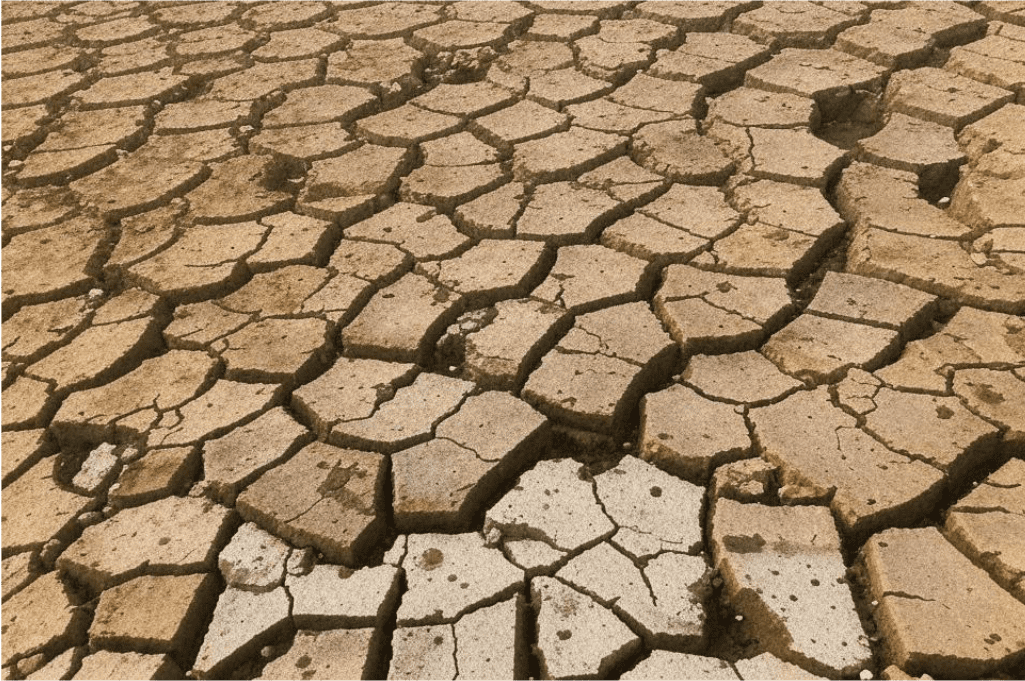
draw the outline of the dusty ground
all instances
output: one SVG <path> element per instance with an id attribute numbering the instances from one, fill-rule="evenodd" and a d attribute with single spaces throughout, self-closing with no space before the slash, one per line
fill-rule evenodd
<path id="1" fill-rule="evenodd" d="M 848 2 L 81 3 L 3 2 L 2 678 L 790 678 L 1025 677 L 1025 3 Z"/>

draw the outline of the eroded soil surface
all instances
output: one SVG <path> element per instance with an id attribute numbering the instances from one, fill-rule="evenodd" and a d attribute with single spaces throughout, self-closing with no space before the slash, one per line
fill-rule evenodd
<path id="1" fill-rule="evenodd" d="M 755 2 L 145 3 L 2 2 L 2 333 L 2 678 L 1025 678 L 1025 2 Z"/>

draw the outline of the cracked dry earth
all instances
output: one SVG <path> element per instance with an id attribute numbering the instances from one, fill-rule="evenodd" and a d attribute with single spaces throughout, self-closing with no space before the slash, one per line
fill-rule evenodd
<path id="1" fill-rule="evenodd" d="M 2 678 L 666 678 L 1025 678 L 1025 3 L 567 2 L 350 3 L 3 2 Z"/>

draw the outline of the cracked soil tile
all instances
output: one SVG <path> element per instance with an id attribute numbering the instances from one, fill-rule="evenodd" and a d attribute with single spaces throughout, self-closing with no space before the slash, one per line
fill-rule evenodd
<path id="1" fill-rule="evenodd" d="M 548 420 L 523 402 L 505 393 L 487 392 L 467 399 L 457 413 L 442 421 L 436 428 L 436 438 L 392 455 L 393 497 L 394 519 L 401 531 L 466 529 L 489 498 L 537 457 L 548 441 Z"/>
<path id="2" fill-rule="evenodd" d="M 218 549 L 225 542 L 232 523 L 232 511 L 211 502 L 193 498 L 170 497 L 146 505 L 121 511 L 109 519 L 86 528 L 81 536 L 58 558 L 58 567 L 94 589 L 108 588 L 144 574 L 187 574 L 208 571 L 213 567 Z"/>
<path id="3" fill-rule="evenodd" d="M 711 532 L 712 551 L 732 601 L 745 616 L 754 620 L 768 648 L 783 659 L 816 673 L 828 676 L 850 674 L 871 665 L 872 657 L 849 587 L 844 580 L 845 568 L 840 550 L 840 538 L 829 510 L 821 507 L 771 507 L 743 504 L 720 498 L 712 511 Z"/>
<path id="4" fill-rule="evenodd" d="M 868 574 L 870 593 L 880 603 L 873 617 L 888 642 L 884 655 L 886 661 L 914 674 L 955 675 L 971 676 L 984 675 L 1001 663 L 1022 655 L 1024 605 L 994 583 L 989 576 L 947 542 L 936 528 L 890 529 L 875 535 L 862 549 L 861 554 Z M 935 569 L 921 569 L 925 555 Z M 952 610 L 960 613 L 956 619 L 945 615 Z"/>
<path id="5" fill-rule="evenodd" d="M 242 516 L 300 547 L 313 546 L 330 559 L 345 564 L 354 564 L 365 548 L 376 542 L 380 529 L 379 508 L 385 480 L 383 457 L 379 454 L 344 449 L 321 443 L 313 443 L 303 448 L 283 464 L 266 472 L 237 498 L 237 509 Z"/>

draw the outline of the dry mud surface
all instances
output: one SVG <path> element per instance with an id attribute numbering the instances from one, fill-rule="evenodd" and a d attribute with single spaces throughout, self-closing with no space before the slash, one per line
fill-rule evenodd
<path id="1" fill-rule="evenodd" d="M 665 2 L 251 3 L 9 2 L 2 3 L 2 485 L 2 678 L 1025 678 L 1025 2 Z"/>

